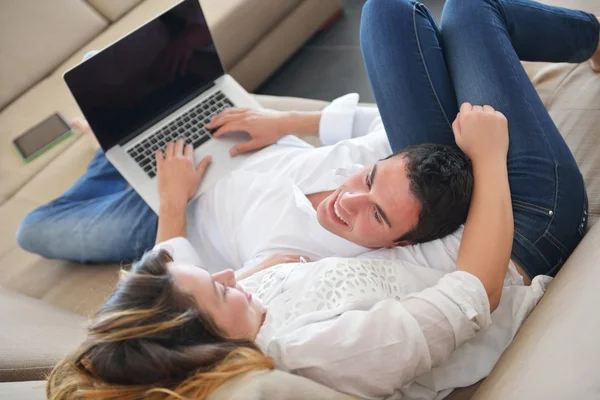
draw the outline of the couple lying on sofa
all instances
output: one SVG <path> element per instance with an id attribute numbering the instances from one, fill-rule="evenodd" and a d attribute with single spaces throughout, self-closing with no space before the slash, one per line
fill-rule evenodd
<path id="1" fill-rule="evenodd" d="M 358 108 L 356 95 L 339 98 L 321 113 L 283 113 L 274 111 L 230 109 L 215 117 L 209 127 L 217 130 L 216 135 L 244 129 L 252 138 L 233 152 L 261 148 L 242 167 L 214 185 L 206 194 L 188 204 L 210 162 L 207 158 L 194 167 L 191 147 L 178 140 L 156 154 L 161 208 L 158 218 L 98 151 L 83 178 L 57 200 L 32 212 L 22 223 L 17 236 L 22 247 L 45 256 L 88 262 L 116 262 L 141 258 L 121 278 L 114 292 L 91 321 L 88 338 L 78 351 L 59 364 L 49 377 L 48 394 L 51 399 L 92 398 L 203 398 L 225 380 L 247 371 L 275 367 L 313 379 L 347 393 L 368 398 L 440 398 L 456 387 L 467 386 L 486 376 L 544 291 L 546 285 L 581 240 L 587 221 L 587 200 L 583 180 L 574 159 L 518 60 L 580 62 L 592 58 L 592 68 L 600 66 L 599 23 L 593 15 L 519 0 L 447 0 L 440 30 L 425 7 L 411 0 L 368 0 L 363 11 L 360 43 L 379 109 Z M 313 148 L 275 143 L 285 134 L 317 132 L 328 146 Z"/>

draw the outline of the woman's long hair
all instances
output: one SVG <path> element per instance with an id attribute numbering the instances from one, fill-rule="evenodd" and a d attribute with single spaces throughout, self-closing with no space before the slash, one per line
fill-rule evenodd
<path id="1" fill-rule="evenodd" d="M 52 400 L 93 399 L 119 399 L 124 400 L 143 399 L 204 399 L 223 382 L 237 375 L 253 370 L 273 368 L 273 362 L 260 351 L 255 344 L 249 341 L 234 341 L 226 339 L 210 317 L 197 307 L 194 299 L 175 289 L 173 276 L 168 273 L 167 263 L 173 260 L 168 252 L 162 250 L 145 254 L 141 260 L 134 264 L 130 272 L 121 271 L 121 278 L 114 291 L 92 320 L 88 332 L 88 337 L 76 352 L 59 363 L 49 375 L 46 389 L 48 398 Z"/>

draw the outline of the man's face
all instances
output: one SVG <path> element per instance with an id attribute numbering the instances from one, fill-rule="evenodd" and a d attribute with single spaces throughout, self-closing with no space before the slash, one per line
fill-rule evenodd
<path id="1" fill-rule="evenodd" d="M 409 186 L 410 182 L 406 174 L 403 156 L 396 156 L 376 163 L 357 172 L 346 180 L 336 191 L 322 201 L 317 208 L 317 215 L 319 223 L 327 230 L 339 236 L 359 245 L 370 248 L 392 247 L 396 245 L 394 241 L 409 231 L 418 224 L 421 204 L 412 193 Z"/>

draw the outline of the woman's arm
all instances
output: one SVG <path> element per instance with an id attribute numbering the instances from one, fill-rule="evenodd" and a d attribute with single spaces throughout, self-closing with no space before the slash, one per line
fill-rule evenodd
<path id="1" fill-rule="evenodd" d="M 480 107 L 464 103 L 453 125 L 456 141 L 459 147 L 471 158 L 474 178 L 474 189 L 457 260 L 457 270 L 471 273 L 480 279 L 488 295 L 492 313 L 499 304 L 505 277 L 510 259 L 514 228 L 511 200 L 507 169 L 508 127 L 506 117 L 489 106 Z"/>
<path id="2" fill-rule="evenodd" d="M 158 151 L 155 155 L 157 166 L 158 189 L 160 201 L 158 229 L 156 244 L 177 237 L 186 237 L 186 209 L 188 201 L 194 196 L 201 182 L 203 176 L 211 161 L 210 157 L 204 158 L 198 165 L 194 167 L 193 154 L 193 145 L 184 145 L 182 138 L 174 143 L 169 143 L 164 151 Z"/>
<path id="3" fill-rule="evenodd" d="M 402 302 L 390 299 L 379 302 L 367 310 L 340 310 L 340 316 L 313 323 L 312 315 L 302 316 L 306 324 L 298 326 L 301 320 L 294 320 L 287 326 L 296 326 L 295 330 L 286 327 L 281 333 L 275 332 L 272 338 L 265 344 L 267 354 L 274 359 L 277 368 L 310 378 L 340 391 L 367 398 L 390 396 L 395 391 L 444 362 L 461 345 L 489 326 L 491 321 L 486 293 L 480 281 L 473 275 L 463 272 L 454 272 L 445 276 L 433 287 L 409 296 Z"/>

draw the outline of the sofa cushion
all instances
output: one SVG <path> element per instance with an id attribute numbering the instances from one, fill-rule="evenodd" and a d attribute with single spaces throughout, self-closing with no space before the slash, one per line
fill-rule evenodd
<path id="1" fill-rule="evenodd" d="M 15 237 L 15 233 L 19 223 L 26 214 L 34 208 L 56 198 L 70 186 L 85 170 L 93 155 L 93 151 L 87 139 L 82 138 L 64 151 L 62 155 L 48 164 L 41 172 L 30 180 L 17 194 L 0 206 L 0 219 L 4 222 L 0 227 L 0 284 L 18 291 L 32 297 L 41 299 L 59 307 L 79 314 L 88 315 L 95 311 L 112 289 L 118 277 L 118 266 L 83 266 L 71 263 L 45 259 L 26 252 L 18 247 Z"/>
<path id="2" fill-rule="evenodd" d="M 142 1 L 143 0 L 87 0 L 88 3 L 100 14 L 110 21 L 114 22 L 120 18 L 126 13 Z"/>
<path id="3" fill-rule="evenodd" d="M 301 3 L 306 0 L 288 0 L 276 2 L 268 0 L 200 0 L 208 22 L 215 39 L 222 62 L 230 69 L 256 44 L 288 15 Z M 232 27 L 243 27 L 243 29 L 232 29 Z"/>
<path id="4" fill-rule="evenodd" d="M 50 76 L 39 83 L 25 93 L 0 112 L 0 205 L 9 198 L 32 177 L 75 142 L 77 135 L 62 142 L 29 163 L 25 164 L 17 155 L 12 144 L 12 140 L 33 125 L 57 111 L 61 111 L 68 119 L 81 115 L 79 110 L 68 91 L 60 76 Z"/>
<path id="5" fill-rule="evenodd" d="M 306 399 L 317 400 L 357 400 L 356 397 L 341 393 L 303 377 L 290 374 L 277 370 L 263 370 L 249 373 L 239 376 L 228 381 L 215 390 L 206 400 L 258 400 L 267 399 L 290 400 L 302 400 Z"/>
<path id="6" fill-rule="evenodd" d="M 8 382 L 0 383 L 0 398 L 10 400 L 42 400 L 46 399 L 45 390 L 46 381 L 26 381 L 24 382 Z"/>
<path id="7" fill-rule="evenodd" d="M 514 341 L 500 359 L 493 371 L 480 388 L 474 399 L 483 400 L 526 399 L 530 400 L 555 399 L 599 399 L 598 366 L 600 362 L 600 324 L 597 307 L 600 302 L 600 292 L 597 287 L 600 280 L 600 269 L 597 261 L 600 257 L 600 224 L 596 224 L 587 234 L 556 277 L 540 302 L 522 326 Z"/>
<path id="8" fill-rule="evenodd" d="M 0 287 L 0 318 L 2 325 L 0 332 L 0 382 L 42 380 L 56 362 L 75 349 L 83 340 L 85 336 L 84 326 L 85 322 L 84 318 L 49 305 L 16 292 Z"/>
<path id="9" fill-rule="evenodd" d="M 0 1 L 0 24 L 2 31 L 0 38 L 0 52 L 2 59 L 0 63 L 0 109 L 52 71 L 63 61 L 106 27 L 108 22 L 83 1 L 61 0 L 28 0 L 26 1 Z"/>

